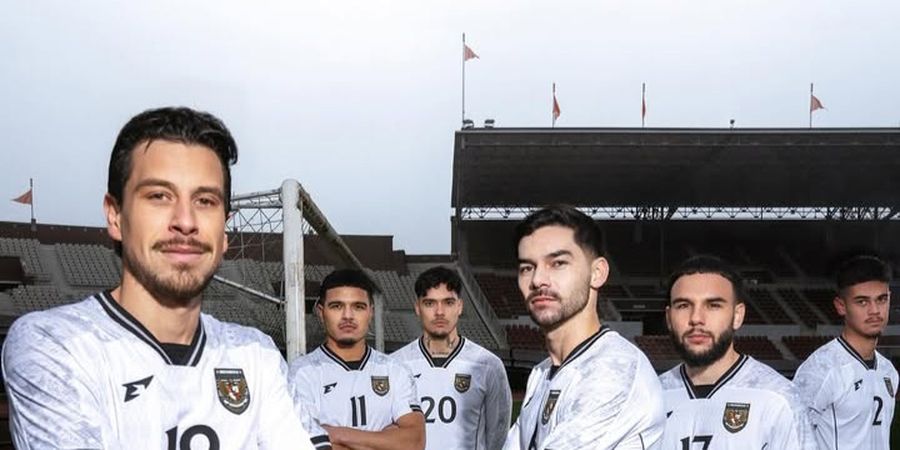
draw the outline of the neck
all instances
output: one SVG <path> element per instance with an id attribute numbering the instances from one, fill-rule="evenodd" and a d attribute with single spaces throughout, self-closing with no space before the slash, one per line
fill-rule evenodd
<path id="1" fill-rule="evenodd" d="M 178 302 L 166 302 L 154 297 L 133 277 L 129 273 L 125 272 L 120 286 L 113 290 L 111 294 L 114 300 L 139 321 L 159 342 L 189 345 L 197 329 L 201 308 L 200 296 L 182 305 L 174 306 Z"/>
<path id="2" fill-rule="evenodd" d="M 687 373 L 691 381 L 695 385 L 708 385 L 713 384 L 721 378 L 734 364 L 739 359 L 740 354 L 735 351 L 732 343 L 724 356 L 708 366 L 697 367 L 693 367 L 685 365 Z"/>
<path id="3" fill-rule="evenodd" d="M 348 345 L 342 344 L 334 340 L 330 337 L 326 337 L 325 346 L 344 361 L 358 361 L 362 359 L 365 354 L 367 344 L 364 338 L 352 344 Z"/>
<path id="4" fill-rule="evenodd" d="M 844 327 L 841 335 L 844 339 L 863 359 L 870 360 L 874 358 L 875 350 L 878 339 L 877 337 L 871 337 L 860 334 L 854 331 L 848 327 Z"/>
<path id="5" fill-rule="evenodd" d="M 425 333 L 423 338 L 426 348 L 431 356 L 439 357 L 448 356 L 456 347 L 459 343 L 459 337 L 457 329 L 454 328 L 449 334 L 443 337 L 438 337 Z"/>
<path id="6" fill-rule="evenodd" d="M 545 342 L 553 365 L 560 365 L 576 346 L 583 342 L 589 337 L 599 331 L 601 324 L 600 320 L 596 313 L 596 309 L 593 302 L 588 302 L 588 305 L 580 312 L 555 328 L 546 332 Z"/>

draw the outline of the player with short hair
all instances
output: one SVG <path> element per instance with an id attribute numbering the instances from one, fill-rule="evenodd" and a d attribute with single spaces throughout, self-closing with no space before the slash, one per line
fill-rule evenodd
<path id="1" fill-rule="evenodd" d="M 890 434 L 898 383 L 898 373 L 890 361 L 876 350 L 878 339 L 888 322 L 890 303 L 890 284 L 892 277 L 890 265 L 876 256 L 858 255 L 843 261 L 838 268 L 835 279 L 836 293 L 833 304 L 838 314 L 845 319 L 841 334 L 813 352 L 797 370 L 794 381 L 800 390 L 814 428 L 814 433 L 820 449 L 863 449 L 880 450 L 890 448 Z"/>
<path id="2" fill-rule="evenodd" d="M 463 285 L 459 275 L 452 269 L 437 265 L 421 273 L 415 283 L 416 300 L 415 311 L 422 324 L 423 333 L 421 337 L 392 354 L 392 358 L 405 364 L 413 372 L 426 421 L 426 448 L 430 450 L 499 450 L 503 445 L 510 422 L 512 402 L 511 393 L 503 363 L 496 355 L 459 334 L 457 326 L 464 304 L 460 294 Z"/>
<path id="3" fill-rule="evenodd" d="M 518 247 L 518 283 L 533 321 L 543 329 L 550 357 L 534 367 L 529 377 L 521 414 L 509 432 L 504 449 L 509 450 L 641 449 L 652 448 L 661 437 L 665 420 L 660 385 L 652 366 L 644 354 L 619 334 L 602 325 L 597 310 L 598 291 L 608 278 L 609 266 L 602 254 L 601 231 L 590 217 L 568 205 L 557 205 L 542 209 L 530 215 L 515 228 Z"/>
<path id="4" fill-rule="evenodd" d="M 666 428 L 660 448 L 668 449 L 698 450 L 711 448 L 794 449 L 814 448 L 803 406 L 792 383 L 773 369 L 749 356 L 738 353 L 734 348 L 733 333 L 742 326 L 745 313 L 743 283 L 738 273 L 719 258 L 703 255 L 689 258 L 680 265 L 669 278 L 668 289 L 669 303 L 666 308 L 666 319 L 672 341 L 683 362 L 660 376 L 667 414 Z"/>
<path id="5" fill-rule="evenodd" d="M 310 432 L 316 449 L 421 450 L 425 444 L 424 418 L 420 408 L 412 375 L 406 367 L 367 345 L 366 338 L 374 312 L 373 294 L 375 288 L 367 276 L 359 270 L 344 269 L 334 271 L 322 281 L 315 309 L 325 331 L 325 342 L 310 353 L 294 360 L 290 365 L 289 378 L 290 389 L 304 425 Z"/>
<path id="6" fill-rule="evenodd" d="M 81 302 L 24 315 L 12 325 L 3 348 L 3 373 L 9 398 L 11 435 L 16 448 L 151 449 L 188 450 L 192 448 L 227 449 L 251 449 L 313 448 L 295 413 L 286 385 L 287 366 L 271 339 L 256 329 L 223 322 L 201 312 L 201 295 L 220 263 L 227 246 L 225 224 L 230 202 L 230 166 L 237 161 L 237 146 L 225 125 L 213 115 L 184 108 L 161 108 L 143 112 L 130 120 L 122 129 L 112 151 L 104 206 L 109 236 L 116 242 L 122 257 L 122 279 L 117 287 L 91 296 Z"/>

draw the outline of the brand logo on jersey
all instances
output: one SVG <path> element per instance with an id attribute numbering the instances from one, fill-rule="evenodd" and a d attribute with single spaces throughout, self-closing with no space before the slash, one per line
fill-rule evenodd
<path id="1" fill-rule="evenodd" d="M 747 424 L 749 417 L 750 404 L 746 403 L 729 403 L 726 404 L 723 416 L 723 424 L 726 430 L 732 433 L 736 433 L 742 430 Z"/>
<path id="2" fill-rule="evenodd" d="M 861 379 L 854 382 L 854 390 L 859 390 L 861 387 L 863 380 Z"/>
<path id="3" fill-rule="evenodd" d="M 371 385 L 372 389 L 377 395 L 382 396 L 386 395 L 389 392 L 390 386 L 388 377 L 372 376 L 371 379 Z"/>
<path id="4" fill-rule="evenodd" d="M 468 391 L 470 387 L 471 383 L 471 375 L 467 374 L 456 374 L 455 376 L 454 385 L 455 389 L 460 393 L 464 393 Z"/>
<path id="5" fill-rule="evenodd" d="M 121 385 L 126 388 L 124 399 L 124 402 L 128 402 L 138 397 L 148 388 L 153 377 L 152 375 L 142 379 Z"/>
<path id="6" fill-rule="evenodd" d="M 551 390 L 545 403 L 542 414 L 541 420 L 543 425 L 547 424 L 558 401 L 561 391 L 559 390 Z"/>
<path id="7" fill-rule="evenodd" d="M 241 414 L 248 408 L 250 400 L 250 395 L 248 385 L 242 369 L 215 369 L 215 378 L 218 396 L 221 404 L 229 411 L 235 414 Z"/>
<path id="8" fill-rule="evenodd" d="M 895 395 L 894 392 L 891 380 L 887 377 L 884 377 L 884 379 L 885 385 L 890 396 L 892 397 Z"/>
<path id="9" fill-rule="evenodd" d="M 323 386 L 324 390 L 323 396 L 325 394 L 331 393 L 330 392 L 336 387 L 337 383 L 337 382 Z"/>

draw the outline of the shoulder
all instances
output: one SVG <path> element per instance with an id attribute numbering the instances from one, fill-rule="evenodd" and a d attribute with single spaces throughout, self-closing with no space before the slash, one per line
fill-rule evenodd
<path id="1" fill-rule="evenodd" d="M 793 383 L 774 369 L 752 357 L 748 356 L 747 367 L 742 372 L 742 376 L 745 384 L 774 393 L 776 395 L 790 402 L 796 400 L 797 394 L 796 389 Z"/>
<path id="2" fill-rule="evenodd" d="M 893 364 L 891 360 L 881 354 L 880 352 L 876 351 L 875 353 L 877 361 L 878 368 L 884 368 L 883 371 L 888 374 L 894 378 L 898 378 L 898 372 Z"/>
<path id="3" fill-rule="evenodd" d="M 98 334 L 99 328 L 98 319 L 103 312 L 98 302 L 92 296 L 80 302 L 26 314 L 17 319 L 10 328 L 5 341 L 4 348 L 19 349 L 36 346 L 42 346 L 52 342 L 67 344 L 80 337 L 87 334 Z"/>
<path id="4" fill-rule="evenodd" d="M 682 366 L 683 365 L 679 364 L 660 375 L 659 380 L 662 386 L 662 388 L 667 390 L 672 389 L 677 389 L 683 387 L 683 381 L 680 372 Z"/>
<path id="5" fill-rule="evenodd" d="M 856 361 L 851 360 L 849 353 L 839 345 L 837 339 L 833 339 L 815 350 L 798 368 L 795 374 L 795 382 L 816 379 L 825 379 L 831 371 L 835 370 L 847 363 Z"/>
<path id="6" fill-rule="evenodd" d="M 503 367 L 503 362 L 497 355 L 471 340 L 466 339 L 460 356 L 475 363 L 491 367 Z"/>
<path id="7" fill-rule="evenodd" d="M 251 327 L 228 322 L 221 321 L 210 315 L 203 313 L 201 318 L 208 340 L 215 345 L 231 348 L 254 347 L 266 352 L 276 352 L 280 354 L 271 337 L 256 328 Z"/>
<path id="8" fill-rule="evenodd" d="M 321 351 L 318 347 L 311 352 L 300 356 L 293 360 L 289 365 L 289 376 L 292 380 L 296 376 L 306 374 L 308 374 L 307 369 L 321 365 L 321 359 L 318 357 Z"/>
<path id="9" fill-rule="evenodd" d="M 374 367 L 386 367 L 391 373 L 396 372 L 409 373 L 407 366 L 397 359 L 384 353 L 374 349 L 371 349 L 369 359 L 367 365 L 371 365 Z"/>
<path id="10" fill-rule="evenodd" d="M 642 388 L 651 385 L 659 389 L 659 382 L 655 372 L 644 354 L 635 346 L 614 331 L 606 331 L 589 347 L 584 349 L 584 353 L 577 357 L 582 360 L 577 363 L 581 377 L 599 381 L 590 383 L 583 383 L 582 389 L 615 393 L 622 392 L 627 393 L 637 388 Z"/>
<path id="11" fill-rule="evenodd" d="M 404 361 L 412 359 L 415 359 L 416 355 L 418 351 L 418 339 L 413 341 L 396 350 L 389 355 L 388 356 L 392 359 L 400 361 Z"/>

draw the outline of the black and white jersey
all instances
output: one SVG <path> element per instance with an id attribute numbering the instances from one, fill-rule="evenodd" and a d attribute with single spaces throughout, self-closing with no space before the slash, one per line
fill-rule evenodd
<path id="1" fill-rule="evenodd" d="M 502 361 L 495 355 L 474 342 L 461 337 L 454 351 L 445 358 L 432 358 L 421 337 L 393 353 L 391 357 L 407 366 L 413 372 L 426 421 L 426 450 L 498 450 L 502 447 L 509 427 L 512 402 L 510 388 Z"/>
<path id="2" fill-rule="evenodd" d="M 792 450 L 815 449 L 805 411 L 796 389 L 790 381 L 768 366 L 746 355 L 742 355 L 714 385 L 696 386 L 692 383 L 683 364 L 678 365 L 660 376 L 667 415 L 666 426 L 661 448 L 682 450 L 721 449 L 768 449 Z"/>
<path id="3" fill-rule="evenodd" d="M 271 339 L 256 329 L 225 323 L 203 313 L 192 343 L 177 352 L 170 351 L 108 294 L 101 293 L 75 304 L 27 314 L 13 323 L 3 347 L 3 372 L 9 397 L 11 433 L 16 449 L 43 449 L 47 448 L 188 450 L 193 449 L 265 449 L 308 448 L 309 437 L 298 420 L 286 386 L 287 366 Z"/>
<path id="4" fill-rule="evenodd" d="M 392 360 L 386 355 L 367 346 L 362 361 L 347 363 L 323 344 L 309 354 L 299 357 L 290 364 L 289 383 L 291 392 L 305 428 L 309 430 L 316 448 L 330 448 L 328 436 L 322 425 L 348 427 L 368 431 L 380 431 L 393 424 L 401 417 L 407 414 L 421 411 L 412 374 L 405 366 Z"/>
<path id="5" fill-rule="evenodd" d="M 855 351 L 843 337 L 838 337 L 819 348 L 799 367 L 795 375 L 794 382 L 799 389 L 813 425 L 816 439 L 820 449 L 848 449 L 887 450 L 890 446 L 890 430 L 893 418 L 898 377 L 898 373 L 889 360 L 877 352 L 873 361 L 868 363 Z"/>
<path id="6" fill-rule="evenodd" d="M 523 406 L 519 417 L 509 432 L 504 450 L 540 450 L 613 449 L 624 450 L 653 448 L 662 435 L 665 419 L 660 383 L 649 361 L 639 349 L 615 332 L 604 327 L 577 346 L 558 367 L 552 366 L 549 358 L 536 366 L 530 374 Z"/>

